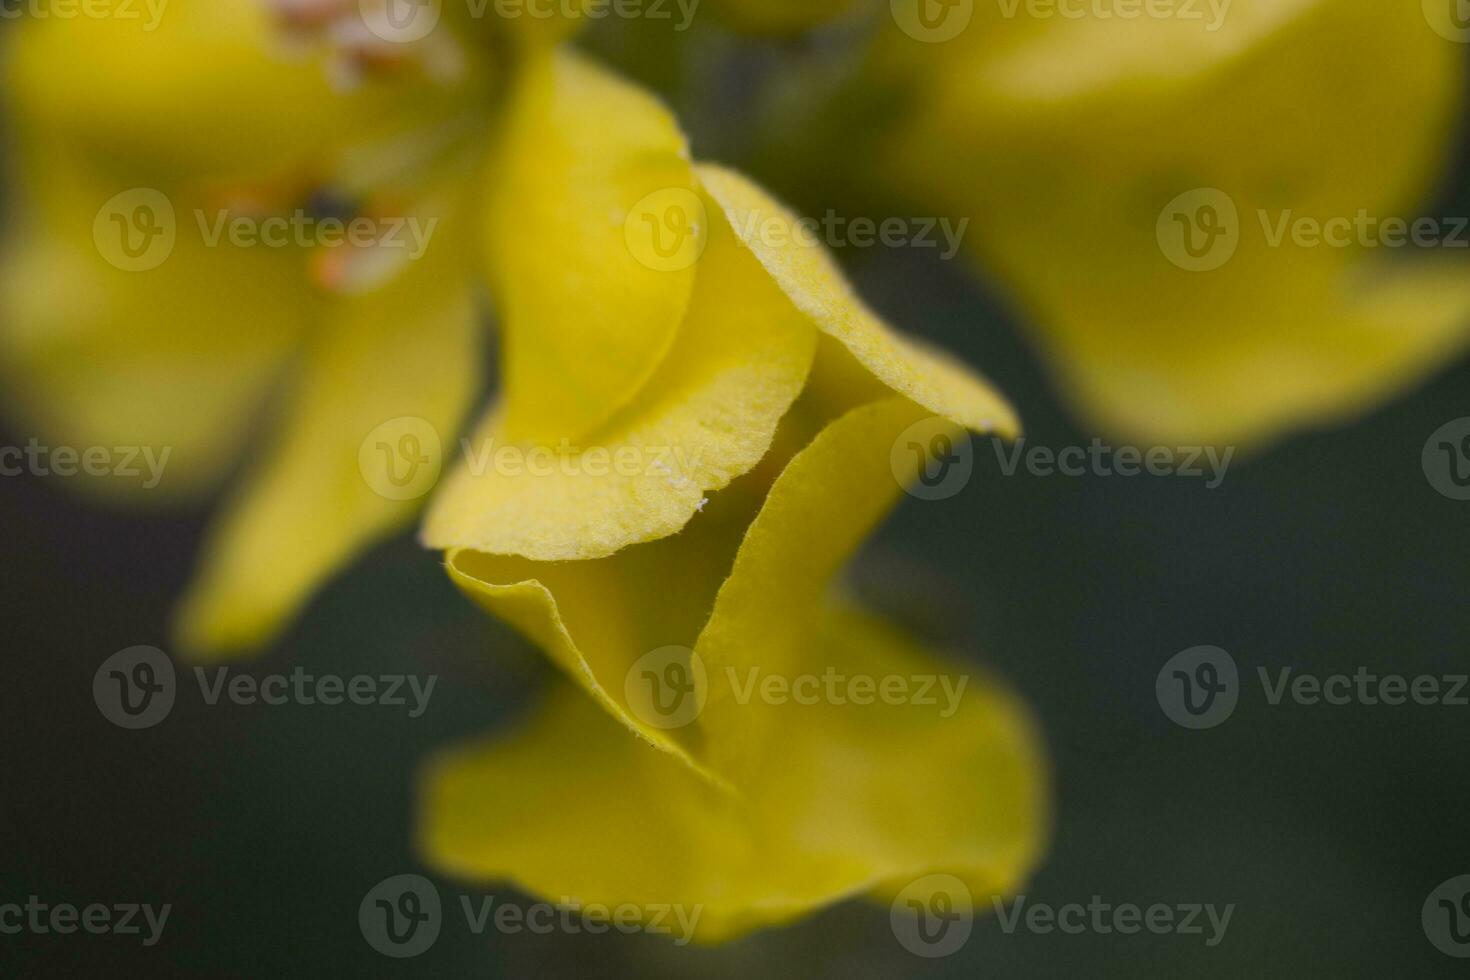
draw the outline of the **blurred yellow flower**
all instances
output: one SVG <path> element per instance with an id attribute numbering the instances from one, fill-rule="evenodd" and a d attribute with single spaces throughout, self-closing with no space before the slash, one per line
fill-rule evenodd
<path id="1" fill-rule="evenodd" d="M 354 0 L 223 0 L 175 5 L 155 20 L 123 16 L 136 6 L 107 0 L 109 16 L 43 17 L 16 26 L 6 51 L 7 110 L 18 129 L 15 213 L 6 242 L 0 368 L 28 423 L 54 440 L 167 448 L 172 468 L 151 496 L 168 501 L 212 487 L 229 471 L 243 470 L 243 483 L 219 521 L 179 620 L 180 643 L 197 655 L 256 647 L 276 632 L 312 590 L 366 544 L 408 521 L 437 470 L 437 457 L 408 491 L 377 471 L 398 461 L 375 453 L 419 448 L 418 431 L 453 433 L 479 387 L 477 230 L 469 219 L 496 103 L 500 65 L 476 35 L 483 27 L 445 17 L 444 25 L 373 19 L 388 8 Z"/>
<path id="2" fill-rule="evenodd" d="M 1239 0 L 1226 4 L 1155 4 L 1123 17 L 1123 5 L 1079 4 L 1063 17 L 1059 5 L 976 4 L 972 21 L 952 39 L 933 44 L 898 29 L 886 32 L 868 82 L 888 97 L 901 89 L 907 108 L 878 151 L 891 184 L 918 199 L 973 218 L 974 257 L 1012 289 L 1059 377 L 1090 417 L 1129 438 L 1168 444 L 1258 442 L 1292 426 L 1335 420 L 1415 382 L 1463 344 L 1470 325 L 1470 271 L 1462 253 L 1414 245 L 1413 220 L 1442 172 L 1465 84 L 1465 48 L 1446 39 L 1451 0 L 1389 4 L 1376 0 Z M 1438 221 L 1419 244 L 1454 245 L 1454 221 Z"/>
<path id="3" fill-rule="evenodd" d="M 433 503 L 422 536 L 448 553 L 450 575 L 467 595 L 541 646 L 581 692 L 558 690 L 525 733 L 443 759 L 429 775 L 422 845 L 432 863 L 457 874 L 511 879 L 539 895 L 613 904 L 682 903 L 703 909 L 697 937 L 710 942 L 792 919 L 850 895 L 892 896 L 916 876 L 943 869 L 986 897 L 1016 888 L 1037 859 L 1045 832 L 1044 769 L 1030 723 L 1009 697 L 925 652 L 829 596 L 832 580 L 929 458 L 907 454 L 906 436 L 919 425 L 957 440 L 965 428 L 1014 436 L 1016 416 L 998 393 L 955 363 L 891 332 L 856 297 L 820 244 L 802 239 L 796 218 L 741 176 L 690 162 L 673 119 L 650 98 L 567 54 L 523 75 L 511 126 L 512 145 L 538 151 L 501 157 L 487 226 L 522 231 L 489 251 L 505 305 L 505 394 L 478 434 L 485 458 L 462 461 Z M 874 681 L 926 678 L 955 695 L 948 715 L 917 702 L 864 704 L 825 695 L 814 703 L 768 702 L 750 693 L 760 676 L 793 681 L 842 673 Z M 540 470 L 490 460 L 492 446 L 517 461 L 547 456 Z M 568 185 L 597 200 L 568 209 Z M 593 168 L 614 179 L 573 180 Z M 618 739 L 618 721 L 640 739 Z"/>

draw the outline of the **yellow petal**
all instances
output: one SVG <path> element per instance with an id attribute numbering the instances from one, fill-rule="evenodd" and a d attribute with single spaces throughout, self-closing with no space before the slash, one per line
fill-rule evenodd
<path id="1" fill-rule="evenodd" d="M 1007 698 L 977 689 L 951 718 L 913 704 L 766 704 L 749 700 L 753 669 L 786 678 L 860 675 L 872 679 L 946 675 L 956 691 L 960 680 L 880 628 L 847 615 L 822 618 L 829 581 L 894 501 L 909 473 L 891 467 L 894 442 L 929 411 L 892 397 L 843 415 L 794 456 L 767 492 L 763 470 L 734 483 L 680 534 L 599 561 L 537 562 L 458 551 L 450 555 L 450 574 L 467 594 L 543 647 L 573 683 L 530 731 L 510 742 L 452 756 L 430 774 L 424 846 L 430 860 L 452 874 L 511 879 L 541 897 L 641 906 L 675 903 L 700 911 L 699 939 L 712 942 L 796 917 L 853 894 L 897 894 L 912 877 L 941 870 L 959 876 L 980 900 L 1013 889 L 1037 857 L 1045 825 L 1041 763 L 1028 723 Z M 696 685 L 674 705 L 674 723 L 655 717 L 639 685 L 671 664 Z"/>
<path id="2" fill-rule="evenodd" d="M 806 633 L 814 609 L 821 605 L 837 576 L 893 506 L 917 470 L 894 471 L 893 448 L 906 430 L 930 416 L 927 411 L 905 400 L 892 398 L 853 410 L 830 424 L 786 465 L 749 528 L 695 648 L 709 677 L 709 692 L 699 723 L 709 767 L 738 786 L 744 786 L 771 750 L 782 712 L 756 702 L 742 703 L 730 680 L 756 669 L 787 677 L 815 671 L 821 655 L 809 645 Z M 956 426 L 950 438 L 967 438 Z"/>
<path id="3" fill-rule="evenodd" d="M 779 422 L 801 390 L 813 358 L 815 333 L 762 269 L 735 240 L 727 224 L 713 220 L 688 315 L 672 350 L 637 399 L 607 426 L 563 448 L 557 443 L 515 442 L 509 417 L 518 395 L 508 390 L 500 414 L 487 422 L 432 507 L 422 536 L 429 548 L 457 548 L 550 561 L 597 559 L 631 545 L 666 537 L 684 527 L 712 493 L 755 466 L 770 449 Z M 583 352 L 585 371 L 606 366 L 595 344 Z"/>
<path id="4" fill-rule="evenodd" d="M 651 724 L 628 702 L 626 679 L 640 657 L 655 647 L 694 644 L 746 526 L 759 503 L 760 481 L 750 477 L 723 493 L 680 535 L 631 548 L 601 561 L 537 562 L 460 550 L 449 553 L 448 572 L 457 586 L 486 611 L 508 622 L 539 647 L 604 710 L 650 744 L 676 757 L 714 782 L 719 781 L 694 758 L 700 747 L 692 730 L 664 729 Z"/>
<path id="5" fill-rule="evenodd" d="M 1431 30 L 1423 4 L 1385 4 L 1369 0 L 1236 0 L 1222 20 L 1005 18 L 988 6 L 961 36 L 942 45 L 920 44 L 895 31 L 884 71 L 913 72 L 915 112 L 889 139 L 882 158 L 894 184 L 932 207 L 975 218 L 970 237 L 985 268 L 1011 285 L 1063 378 L 1091 415 L 1129 438 L 1178 444 L 1255 442 L 1291 426 L 1352 412 L 1419 378 L 1444 352 L 1463 343 L 1470 311 L 1453 283 L 1441 295 L 1391 303 L 1359 281 L 1384 274 L 1358 266 L 1388 248 L 1274 245 L 1267 230 L 1281 219 L 1413 218 L 1447 159 L 1464 88 L 1464 49 Z M 1171 238 L 1176 217 L 1198 222 L 1209 204 L 1235 234 L 1215 237 L 1220 249 L 1196 272 Z M 1429 287 L 1436 275 L 1393 272 Z"/>
<path id="6" fill-rule="evenodd" d="M 670 904 L 675 943 L 724 941 L 761 927 L 786 923 L 828 904 L 863 894 L 886 900 L 915 878 L 941 872 L 957 876 L 977 906 L 1017 889 L 1034 865 L 1047 832 L 1044 762 L 1031 723 L 1022 708 L 1004 691 L 924 652 L 882 624 L 850 611 L 823 615 L 808 638 L 845 677 L 922 677 L 968 678 L 952 717 L 942 718 L 936 706 L 818 702 L 785 711 L 782 741 L 739 801 L 712 788 L 674 758 L 644 749 L 576 689 L 561 685 L 528 727 L 506 740 L 446 754 L 427 773 L 420 845 L 429 862 L 457 877 L 505 879 L 546 900 L 636 906 L 646 924 Z"/>
<path id="7" fill-rule="evenodd" d="M 697 176 L 711 197 L 718 201 L 735 232 L 792 301 L 822 331 L 836 340 L 864 367 L 890 388 L 931 411 L 971 430 L 1013 436 L 1020 430 L 1014 410 L 992 386 L 946 355 L 891 331 L 857 296 L 826 249 L 798 225 L 797 217 L 742 176 L 722 168 L 701 164 Z"/>
<path id="8" fill-rule="evenodd" d="M 181 209 L 171 223 L 158 194 L 117 183 L 54 141 L 32 141 L 18 165 L 36 191 L 15 206 L 0 269 L 0 364 L 10 408 L 44 444 L 79 447 L 137 447 L 167 458 L 161 482 L 116 478 L 69 481 L 84 490 L 127 492 L 141 502 L 164 501 L 200 491 L 236 461 L 265 394 L 310 321 L 315 304 L 296 257 L 278 249 L 208 248 Z M 108 218 L 132 219 L 141 207 L 161 229 L 170 224 L 177 232 L 142 238 L 130 223 L 121 229 Z M 140 266 L 123 249 L 125 232 Z"/>
<path id="9" fill-rule="evenodd" d="M 1087 317 L 1088 329 L 1051 345 L 1076 396 L 1104 426 L 1129 438 L 1175 446 L 1206 444 L 1259 445 L 1280 434 L 1284 426 L 1335 423 L 1394 395 L 1453 358 L 1470 337 L 1470 272 L 1453 261 L 1370 262 L 1354 267 L 1333 262 L 1318 270 L 1303 263 L 1285 265 L 1279 273 L 1232 280 L 1236 293 L 1194 308 L 1187 331 L 1167 337 L 1161 320 L 1141 321 L 1120 308 L 1094 309 Z"/>
<path id="10" fill-rule="evenodd" d="M 408 261 L 397 275 L 373 291 L 337 300 L 313 341 L 277 435 L 216 528 L 198 576 L 179 614 L 180 643 L 197 657 L 239 651 L 265 643 L 332 572 L 366 546 L 409 521 L 436 480 L 478 382 L 475 297 L 472 272 L 463 261 L 464 242 L 445 221 L 422 258 Z"/>
<path id="11" fill-rule="evenodd" d="M 857 409 L 830 424 L 789 460 L 772 485 L 765 471 L 755 472 L 722 493 L 679 535 L 630 548 L 602 561 L 539 562 L 456 549 L 450 556 L 449 571 L 456 584 L 487 611 L 508 621 L 539 646 L 600 705 L 646 741 L 675 756 L 722 785 L 748 778 L 748 760 L 763 750 L 772 723 L 760 707 L 732 707 L 724 670 L 745 671 L 754 661 L 789 675 L 802 667 L 803 635 L 835 576 L 900 494 L 902 484 L 916 473 L 892 467 L 893 446 L 908 428 L 930 413 L 902 399 L 892 398 Z M 639 700 L 637 671 L 651 651 L 688 647 L 717 670 L 700 694 L 710 701 L 699 725 L 665 725 Z"/>
<path id="12" fill-rule="evenodd" d="M 604 558 L 624 547 L 674 534 L 690 520 L 706 498 L 755 465 L 768 450 L 778 422 L 795 398 L 812 362 L 812 324 L 826 336 L 813 387 L 829 417 L 895 390 L 936 413 L 973 429 L 1013 435 L 1018 426 L 1013 410 L 990 386 L 944 355 L 895 334 L 867 310 L 819 244 L 804 245 L 791 231 L 795 218 L 744 179 L 718 168 L 700 167 L 708 194 L 689 197 L 688 209 L 707 215 L 694 292 L 671 352 L 629 406 L 584 439 L 517 438 L 516 412 L 529 413 L 529 390 L 544 414 L 567 409 L 564 387 L 572 375 L 546 371 L 550 359 L 532 356 L 539 365 L 516 376 L 519 331 L 512 324 L 507 342 L 507 394 L 472 444 L 473 459 L 462 461 L 426 520 L 423 539 L 429 547 L 517 555 L 542 562 Z M 604 370 L 619 358 L 602 356 L 596 338 L 548 330 L 525 343 L 571 347 L 554 357 L 615 381 L 623 372 Z M 528 297 L 573 296 L 544 280 Z M 630 469 L 607 465 L 625 451 L 642 460 Z M 773 222 L 787 228 L 785 243 L 767 230 Z M 626 310 L 637 336 L 641 313 Z M 523 287 L 531 283 L 529 267 L 516 277 Z M 593 451 L 602 455 L 596 471 L 587 461 Z M 578 357 L 574 346 L 591 343 Z"/>
<path id="13" fill-rule="evenodd" d="M 492 155 L 486 230 L 488 273 L 505 329 L 503 433 L 512 440 L 579 439 L 607 421 L 647 383 L 670 350 L 689 303 L 694 281 L 693 263 L 663 270 L 644 263 L 627 240 L 647 211 L 650 195 L 681 195 L 687 206 L 680 213 L 691 223 L 695 184 L 684 139 L 668 111 L 650 96 L 568 52 L 530 59 L 519 79 L 498 153 Z"/>

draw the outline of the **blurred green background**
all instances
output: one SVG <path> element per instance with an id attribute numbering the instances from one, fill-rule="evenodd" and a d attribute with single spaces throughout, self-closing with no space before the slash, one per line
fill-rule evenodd
<path id="1" fill-rule="evenodd" d="M 161 516 L 98 508 L 55 479 L 0 477 L 0 513 L 7 545 L 0 600 L 12 637 L 3 687 L 0 898 L 173 904 L 162 942 L 148 950 L 128 936 L 0 935 L 0 973 L 7 975 L 373 976 L 884 977 L 1299 977 L 1464 976 L 1464 965 L 1435 951 L 1421 931 L 1420 905 L 1439 882 L 1470 871 L 1470 707 L 1269 706 L 1253 685 L 1224 726 L 1194 733 L 1174 726 L 1155 702 L 1154 676 L 1173 653 L 1202 643 L 1224 647 L 1252 679 L 1257 666 L 1320 673 L 1464 674 L 1470 627 L 1470 504 L 1442 498 L 1424 478 L 1419 452 L 1433 430 L 1470 412 L 1470 357 L 1348 427 L 1298 435 L 1233 466 L 1218 490 L 1193 479 L 1005 476 L 988 441 L 975 442 L 976 475 L 962 494 L 943 502 L 906 501 L 851 573 L 861 595 L 914 630 L 1005 676 L 1037 710 L 1053 757 L 1057 810 L 1052 851 L 1026 893 L 1034 903 L 1235 903 L 1225 941 L 1207 949 L 1202 936 L 1007 934 L 987 915 L 959 954 L 935 961 L 915 958 L 893 938 L 886 907 L 849 902 L 797 926 L 714 949 L 681 949 L 655 937 L 472 934 L 451 919 L 430 951 L 406 962 L 381 958 L 358 932 L 357 903 L 379 879 L 421 869 L 412 852 L 415 765 L 431 750 L 511 724 L 547 677 L 541 655 L 456 595 L 432 556 L 404 537 L 378 548 L 336 579 L 270 653 L 236 671 L 438 675 L 440 681 L 422 718 L 389 707 L 207 706 L 187 691 L 160 727 L 131 733 L 110 726 L 92 702 L 92 673 L 113 652 L 139 643 L 166 646 L 167 618 L 197 555 L 209 510 Z M 843 254 L 862 292 L 894 323 L 940 342 L 997 380 L 1021 407 L 1032 446 L 1086 445 L 1093 435 L 1068 414 L 998 288 L 924 250 Z M 855 214 L 839 179 L 827 186 L 757 169 L 756 174 L 814 215 L 834 206 Z M 1470 162 L 1464 154 L 1424 214 L 1470 214 Z M 716 118 L 685 114 L 698 156 L 726 157 Z M 498 885 L 436 879 L 444 897 L 513 894 Z M 792 58 L 791 47 L 752 44 L 751 64 Z M 0 445 L 24 445 L 28 435 L 0 418 Z M 628 40 L 611 35 L 593 41 L 615 57 Z"/>

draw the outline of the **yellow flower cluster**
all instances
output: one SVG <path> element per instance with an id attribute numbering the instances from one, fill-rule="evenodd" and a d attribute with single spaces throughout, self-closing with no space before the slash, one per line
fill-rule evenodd
<path id="1" fill-rule="evenodd" d="M 179 0 L 155 25 L 120 16 L 38 17 L 8 38 L 4 70 L 18 186 L 4 251 L 0 366 L 14 405 L 38 431 L 96 443 L 171 446 L 175 463 L 163 493 L 192 494 L 241 474 L 178 618 L 179 643 L 199 657 L 251 650 L 278 634 L 315 588 L 369 544 L 412 521 L 432 488 L 420 535 L 464 594 L 540 646 L 563 677 L 520 731 L 435 759 L 424 778 L 421 848 L 436 868 L 606 905 L 697 906 L 705 942 L 788 921 L 851 895 L 890 898 L 930 872 L 956 876 L 977 898 L 1013 891 L 1037 863 L 1047 830 L 1046 769 L 1036 734 L 1017 702 L 854 607 L 832 583 L 945 440 L 1018 434 L 1015 411 L 983 378 L 881 322 L 789 210 L 740 173 L 694 159 L 674 117 L 657 99 L 566 45 L 593 8 L 581 0 L 546 18 L 475 15 L 451 3 L 421 30 L 388 16 L 389 0 Z M 1348 412 L 1421 375 L 1470 327 L 1470 279 L 1458 262 L 1388 262 L 1363 238 L 1324 248 L 1299 223 L 1398 214 L 1429 186 L 1463 89 L 1463 59 L 1407 5 L 1371 0 L 1241 0 L 1209 31 L 1178 18 L 1024 17 L 967 4 L 967 28 L 941 39 L 897 16 L 877 32 L 854 91 L 902 96 L 907 111 L 862 137 L 892 187 L 975 220 L 974 258 L 1010 286 L 1077 400 L 1112 429 L 1177 442 L 1259 442 L 1292 425 Z M 871 4 L 722 0 L 724 22 L 764 33 L 872 16 Z M 480 393 L 483 298 L 499 319 L 499 394 L 467 445 L 492 447 L 450 463 L 445 449 Z M 947 692 L 942 712 L 916 686 Z"/>
<path id="2" fill-rule="evenodd" d="M 896 895 L 916 876 L 944 869 L 984 896 L 1013 889 L 1037 860 L 1045 831 L 1044 764 L 1024 712 L 1004 693 L 926 652 L 832 594 L 831 581 L 925 462 L 893 448 L 912 427 L 958 439 L 964 429 L 1014 435 L 1015 413 L 982 379 L 883 325 L 856 297 L 822 247 L 791 234 L 798 219 L 739 174 L 692 162 L 683 134 L 658 101 L 578 55 L 523 38 L 506 68 L 460 30 L 394 48 L 334 28 L 357 8 L 236 2 L 188 6 L 150 35 L 109 22 L 28 24 L 9 62 L 15 114 L 28 133 L 22 167 L 52 176 L 25 204 L 10 242 L 7 353 L 46 426 L 166 442 L 204 483 L 246 442 L 251 407 L 286 378 L 291 419 L 226 515 L 181 614 L 181 641 L 198 655 L 250 648 L 274 634 L 314 586 L 358 549 L 412 514 L 413 500 L 364 478 L 365 434 L 385 431 L 386 462 L 441 463 L 412 432 L 391 433 L 393 419 L 422 424 L 428 440 L 455 431 L 477 388 L 476 292 L 485 284 L 502 323 L 502 392 L 479 435 L 523 454 L 572 445 L 548 471 L 458 464 L 435 495 L 422 533 L 464 592 L 540 644 L 567 676 L 523 733 L 436 762 L 426 783 L 422 841 L 437 867 L 515 881 L 539 895 L 603 903 L 700 907 L 699 939 L 720 940 L 856 894 Z M 312 239 L 324 189 L 350 201 L 350 214 L 435 230 L 407 260 L 382 236 L 343 246 Z M 290 212 L 279 250 L 261 250 L 233 224 L 242 215 L 261 226 Z M 163 209 L 172 220 L 162 261 L 149 261 Z M 91 220 L 101 203 L 121 196 L 132 205 Z M 88 78 L 62 73 L 57 63 L 88 64 Z M 944 707 L 909 688 L 946 690 Z M 769 677 L 797 694 L 770 697 Z"/>
<path id="3" fill-rule="evenodd" d="M 917 44 L 897 31 L 881 36 L 865 83 L 878 91 L 906 91 L 904 118 L 879 137 L 882 176 L 905 195 L 974 219 L 973 256 L 987 274 L 1001 276 L 1020 304 L 1055 372 L 1088 417 L 1121 437 L 1158 443 L 1257 446 L 1287 430 L 1356 413 L 1418 381 L 1464 345 L 1470 326 L 1466 244 L 1450 215 L 1423 214 L 1444 171 L 1464 101 L 1466 31 L 1453 29 L 1454 0 L 1386 4 L 1375 0 L 1234 0 L 1227 4 L 1161 3 L 1124 17 L 1125 4 L 1076 5 L 1102 14 L 1035 18 L 1018 4 L 976 4 L 968 29 L 944 44 Z M 1428 235 L 1405 234 L 1417 219 L 1434 225 Z"/>

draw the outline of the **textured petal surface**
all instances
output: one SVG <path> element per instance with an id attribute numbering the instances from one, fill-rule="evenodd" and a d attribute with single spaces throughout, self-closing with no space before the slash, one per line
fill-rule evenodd
<path id="1" fill-rule="evenodd" d="M 829 425 L 784 468 L 748 530 L 695 649 L 709 677 L 709 690 L 699 723 L 710 767 L 737 785 L 744 785 L 769 761 L 785 710 L 742 698 L 730 679 L 759 670 L 786 677 L 821 672 L 826 654 L 812 647 L 807 634 L 813 610 L 821 606 L 838 574 L 901 496 L 903 485 L 918 472 L 894 471 L 892 449 L 905 431 L 931 414 L 904 399 L 889 399 L 855 409 Z M 966 438 L 956 426 L 950 437 Z"/>
<path id="2" fill-rule="evenodd" d="M 503 413 L 484 426 L 432 508 L 422 537 L 431 548 L 459 548 L 549 561 L 602 558 L 628 546 L 676 534 L 699 510 L 708 495 L 754 467 L 770 449 L 779 421 L 800 393 L 813 359 L 815 333 L 721 221 L 713 221 L 686 321 L 671 352 L 636 401 L 606 426 L 573 444 L 515 442 Z M 601 361 L 594 346 L 583 353 L 586 368 L 596 368 Z M 502 408 L 508 413 L 516 395 L 508 391 Z"/>
<path id="3" fill-rule="evenodd" d="M 667 645 L 693 647 L 749 521 L 759 506 L 761 492 L 768 483 L 755 473 L 724 492 L 679 535 L 628 549 L 601 561 L 537 562 L 460 550 L 450 553 L 448 565 L 452 580 L 483 609 L 511 624 L 539 647 L 598 704 L 644 740 L 711 776 L 695 758 L 700 749 L 697 730 L 665 729 L 649 723 L 629 701 L 626 680 L 635 663 L 649 650 Z"/>
<path id="4" fill-rule="evenodd" d="M 628 244 L 629 224 L 638 222 L 640 203 L 659 193 L 694 194 L 695 184 L 684 139 L 670 113 L 652 97 L 569 52 L 531 58 L 520 77 L 498 152 L 492 155 L 486 223 L 487 269 L 505 329 L 503 430 L 511 440 L 580 439 L 615 415 L 646 384 L 672 347 L 690 300 L 695 275 L 692 263 L 682 268 L 651 268 Z"/>
<path id="5" fill-rule="evenodd" d="M 753 467 L 768 450 L 779 421 L 808 379 L 818 327 L 824 339 L 815 388 L 839 411 L 895 390 L 931 411 L 977 431 L 1017 432 L 1015 412 L 994 389 L 949 358 L 894 333 L 864 306 L 820 244 L 804 245 L 794 234 L 782 245 L 750 230 L 777 222 L 790 229 L 796 218 L 744 179 L 719 168 L 700 167 L 706 193 L 694 200 L 706 230 L 692 297 L 672 350 L 631 404 L 585 438 L 541 442 L 518 437 L 514 418 L 530 404 L 520 393 L 540 377 L 535 405 L 560 394 L 569 380 L 539 356 L 540 368 L 522 373 L 522 386 L 516 387 L 517 329 L 509 329 L 506 398 L 484 425 L 429 514 L 423 536 L 426 545 L 551 561 L 596 559 L 677 532 L 694 516 L 707 497 Z M 581 371 L 606 370 L 607 378 L 619 377 L 618 359 L 600 356 L 596 338 L 581 338 L 591 344 L 580 356 Z M 572 344 L 578 337 L 554 330 L 531 341 L 539 346 Z M 544 282 L 540 300 L 557 291 Z M 612 464 L 628 452 L 631 466 Z M 570 347 L 560 358 L 579 360 Z M 635 326 L 641 313 L 626 312 Z"/>
<path id="6" fill-rule="evenodd" d="M 511 623 L 540 647 L 601 706 L 647 742 L 675 756 L 716 784 L 743 791 L 770 749 L 783 712 L 741 698 L 729 681 L 755 667 L 788 677 L 821 670 L 807 634 L 837 574 L 899 496 L 904 482 L 918 474 L 894 469 L 892 448 L 908 427 L 931 416 L 907 400 L 892 398 L 853 410 L 829 425 L 788 461 L 772 484 L 766 470 L 755 472 L 723 494 L 680 535 L 630 549 L 603 561 L 539 562 L 460 551 L 450 554 L 450 576 L 478 605 Z M 680 671 L 697 658 L 708 667 L 698 694 L 703 715 L 666 725 L 638 693 L 650 653 L 684 646 Z"/>
<path id="7" fill-rule="evenodd" d="M 783 719 L 782 744 L 739 800 L 719 791 L 668 755 L 647 750 L 576 689 L 561 685 L 527 728 L 506 740 L 447 754 L 427 772 L 420 846 L 428 861 L 454 876 L 506 879 L 547 900 L 633 904 L 650 918 L 669 904 L 700 942 L 720 942 L 756 928 L 789 922 L 835 901 L 868 893 L 884 899 L 912 879 L 941 869 L 962 879 L 976 903 L 1016 890 L 1034 865 L 1047 832 L 1044 762 L 1029 718 L 1007 693 L 971 677 L 951 716 L 941 719 L 935 705 L 793 704 Z M 960 667 L 936 659 L 878 622 L 839 610 L 818 616 L 808 637 L 844 675 L 874 677 L 967 676 Z"/>
<path id="8" fill-rule="evenodd" d="M 927 409 L 972 430 L 1014 437 L 1020 428 L 1014 410 L 994 388 L 948 356 L 893 332 L 857 296 L 826 249 L 797 227 L 798 218 L 743 176 L 717 166 L 701 165 L 698 178 L 723 211 L 736 233 L 790 298 L 825 333 L 841 343 L 853 357 L 889 387 Z"/>

